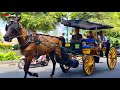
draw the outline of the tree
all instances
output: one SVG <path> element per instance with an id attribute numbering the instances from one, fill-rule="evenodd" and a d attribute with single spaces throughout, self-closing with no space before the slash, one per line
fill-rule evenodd
<path id="1" fill-rule="evenodd" d="M 21 12 L 20 15 L 22 18 L 21 22 L 24 27 L 29 30 L 35 30 L 40 31 L 47 32 L 51 30 L 55 30 L 57 24 L 58 25 L 59 24 L 61 17 L 61 16 L 65 16 L 66 14 L 66 12 Z M 0 12 L 0 17 L 4 19 L 2 20 L 7 20 L 7 18 L 2 16 L 3 13 L 11 13 L 9 12 Z"/>
<path id="2" fill-rule="evenodd" d="M 110 25 L 114 27 L 113 29 L 109 29 L 105 30 L 106 32 L 107 37 L 112 41 L 110 42 L 114 42 L 113 43 L 117 40 L 119 40 L 118 42 L 120 43 L 120 26 L 119 28 L 120 24 L 120 12 L 73 12 L 70 14 L 70 18 L 73 19 L 80 19 L 87 20 L 93 22 L 100 23 L 101 24 Z"/>

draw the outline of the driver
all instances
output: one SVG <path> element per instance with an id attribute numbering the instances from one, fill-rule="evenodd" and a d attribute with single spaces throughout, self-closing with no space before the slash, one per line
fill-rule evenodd
<path id="1" fill-rule="evenodd" d="M 72 35 L 72 38 L 70 43 L 72 44 L 70 45 L 72 50 L 75 49 L 74 43 L 79 43 L 80 45 L 79 50 L 80 48 L 80 53 L 82 53 L 82 45 L 81 41 L 83 37 L 81 36 L 83 35 L 79 34 L 79 30 L 80 32 L 79 28 L 76 28 L 75 26 L 74 32 L 75 30 L 75 35 Z"/>
<path id="2" fill-rule="evenodd" d="M 79 30 L 80 32 L 79 28 L 75 28 L 74 31 L 75 31 L 75 35 L 72 35 L 71 43 L 73 43 L 80 42 L 82 38 L 83 38 L 81 34 L 79 34 Z"/>

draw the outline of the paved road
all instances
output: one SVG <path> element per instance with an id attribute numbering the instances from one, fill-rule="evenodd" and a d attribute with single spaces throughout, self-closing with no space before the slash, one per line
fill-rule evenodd
<path id="1" fill-rule="evenodd" d="M 77 68 L 71 68 L 69 72 L 67 73 L 63 73 L 59 67 L 59 65 L 57 64 L 54 78 L 120 78 L 120 58 L 119 56 L 118 61 L 116 68 L 113 70 L 109 70 L 107 66 L 106 59 L 101 58 L 100 61 L 100 62 L 104 62 L 102 63 L 97 63 L 96 65 L 96 69 L 93 75 L 89 76 L 85 76 L 85 74 L 84 74 L 82 69 L 82 65 L 78 65 L 80 66 Z M 22 70 L 17 67 L 17 63 L 15 64 L 0 64 L 0 78 L 23 78 L 24 76 L 24 71 Z M 52 65 L 50 61 L 49 66 L 43 67 L 34 68 L 30 68 L 30 71 L 35 72 L 39 74 L 39 77 L 37 78 L 49 78 L 49 74 L 50 76 L 52 69 Z M 37 77 L 33 77 L 28 75 L 28 78 L 35 78 Z"/>

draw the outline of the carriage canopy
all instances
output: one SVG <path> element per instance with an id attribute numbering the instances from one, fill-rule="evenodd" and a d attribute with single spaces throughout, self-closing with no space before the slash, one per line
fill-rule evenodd
<path id="1" fill-rule="evenodd" d="M 61 22 L 63 23 L 62 24 L 65 26 L 71 27 L 75 27 L 80 29 L 89 30 L 97 30 L 95 29 L 99 30 L 97 29 L 102 29 L 115 28 L 113 27 L 108 25 L 104 25 L 96 23 L 88 22 L 90 21 L 80 20 L 65 20 Z"/>

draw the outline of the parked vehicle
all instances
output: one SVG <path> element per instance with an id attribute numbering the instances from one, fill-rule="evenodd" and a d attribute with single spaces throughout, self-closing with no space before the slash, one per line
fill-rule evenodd
<path id="1" fill-rule="evenodd" d="M 45 55 L 40 56 L 37 60 L 36 65 L 33 61 L 30 66 L 31 68 L 40 67 L 47 66 L 50 59 L 49 57 L 45 57 Z M 24 62 L 25 58 L 23 55 L 20 59 L 20 61 L 18 62 L 18 66 L 21 70 L 22 69 L 24 68 L 25 60 Z"/>

